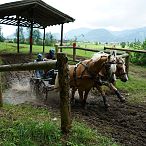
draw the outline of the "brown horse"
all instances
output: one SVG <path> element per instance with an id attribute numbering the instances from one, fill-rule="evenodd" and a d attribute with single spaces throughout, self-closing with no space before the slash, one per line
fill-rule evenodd
<path id="1" fill-rule="evenodd" d="M 115 81 L 116 79 L 115 73 L 116 69 L 116 63 L 115 65 L 116 59 L 115 55 L 111 55 L 103 53 L 99 52 L 101 53 L 96 53 L 91 59 L 82 61 L 75 65 L 71 65 L 69 68 L 70 82 L 70 86 L 72 89 L 72 99 L 74 98 L 74 94 L 77 89 L 78 89 L 79 94 L 80 98 L 81 101 L 83 106 L 85 106 L 86 100 L 89 92 L 94 85 L 95 87 L 95 82 L 97 79 L 97 75 L 99 74 L 103 74 L 107 76 L 107 80 L 111 81 L 109 80 Z"/>
<path id="2" fill-rule="evenodd" d="M 107 102 L 104 90 L 102 90 L 102 85 L 104 85 L 110 88 L 117 96 L 120 100 L 122 102 L 126 101 L 125 100 L 125 99 L 117 89 L 114 85 L 115 82 L 110 81 L 112 82 L 107 81 L 106 77 L 102 76 L 101 78 L 100 76 L 100 82 L 98 79 L 96 83 L 95 81 L 95 86 L 97 89 L 101 94 L 102 95 L 105 107 L 109 107 L 109 104 Z M 124 60 L 120 57 L 117 57 L 116 62 L 117 66 L 116 64 L 116 71 L 115 73 L 117 78 L 118 78 L 123 82 L 124 82 L 128 81 L 128 77 L 126 72 L 126 68 Z"/>
<path id="3" fill-rule="evenodd" d="M 108 79 L 108 77 L 105 71 L 104 73 L 102 69 L 97 76 L 96 81 L 95 79 L 94 86 L 92 86 L 97 88 L 97 89 L 101 94 L 103 98 L 103 100 L 105 107 L 109 107 L 109 104 L 107 102 L 104 90 L 102 90 L 102 85 L 108 86 L 110 89 L 114 91 L 114 92 L 120 100 L 122 102 L 126 101 L 125 100 L 125 98 L 124 98 L 113 84 L 114 84 L 114 81 Z M 128 81 L 128 76 L 127 76 L 125 63 L 123 59 L 119 57 L 116 57 L 116 72 L 115 72 L 117 79 L 118 77 L 121 81 L 125 82 Z M 84 98 L 84 102 L 86 102 L 88 92 L 87 94 L 87 90 L 84 95 L 85 99 Z M 74 100 L 74 97 L 75 91 L 73 88 L 72 95 L 72 100 Z"/>

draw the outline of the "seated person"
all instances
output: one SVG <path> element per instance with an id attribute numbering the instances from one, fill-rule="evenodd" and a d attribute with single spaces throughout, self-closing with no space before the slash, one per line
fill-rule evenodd
<path id="1" fill-rule="evenodd" d="M 50 49 L 49 53 L 46 53 L 45 58 L 42 60 L 47 61 L 51 59 L 54 60 L 55 58 L 55 50 L 54 49 Z M 49 74 L 49 70 L 44 70 L 44 77 L 47 78 L 51 78 L 53 77 L 49 76 L 50 72 Z"/>
<path id="2" fill-rule="evenodd" d="M 40 78 L 42 78 L 44 74 L 44 71 L 42 70 L 35 70 L 35 77 Z M 43 58 L 42 54 L 39 53 L 37 56 L 37 59 L 33 61 L 36 62 L 43 61 Z"/>
<path id="3" fill-rule="evenodd" d="M 52 47 L 52 49 L 50 49 L 49 53 L 46 53 L 45 58 L 42 60 L 46 61 L 50 59 L 54 60 L 55 58 L 55 51 Z"/>

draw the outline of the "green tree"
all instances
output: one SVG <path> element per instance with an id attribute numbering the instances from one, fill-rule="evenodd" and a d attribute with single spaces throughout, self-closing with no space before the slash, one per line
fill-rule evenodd
<path id="1" fill-rule="evenodd" d="M 146 65 L 146 53 L 142 53 L 141 56 L 141 60 L 142 64 Z M 146 50 L 146 39 L 145 39 L 142 44 L 142 49 L 145 50 Z"/>
<path id="2" fill-rule="evenodd" d="M 19 42 L 23 44 L 24 42 L 25 44 L 25 39 L 23 29 L 23 27 L 20 27 L 19 30 Z M 14 42 L 17 43 L 17 37 L 18 33 L 18 29 L 17 27 L 15 34 L 14 33 L 15 39 L 14 37 Z"/>
<path id="3" fill-rule="evenodd" d="M 34 29 L 33 32 L 33 39 L 34 43 L 38 45 L 42 45 L 42 44 L 41 31 L 40 33 L 39 29 Z"/>
<path id="4" fill-rule="evenodd" d="M 2 27 L 0 25 L 0 42 L 4 42 L 5 39 L 2 32 Z"/>
<path id="5" fill-rule="evenodd" d="M 120 44 L 122 48 L 125 48 L 126 44 L 125 42 L 121 42 Z"/>
<path id="6" fill-rule="evenodd" d="M 52 46 L 53 46 L 56 41 L 55 42 L 54 36 L 50 33 L 46 33 L 45 38 L 45 45 Z"/>
<path id="7" fill-rule="evenodd" d="M 141 53 L 133 52 L 135 53 L 131 53 L 131 62 L 139 64 L 141 64 L 141 61 L 142 53 Z M 132 48 L 135 50 L 141 50 L 142 48 L 142 43 L 138 40 L 135 39 L 135 43 L 134 41 L 133 45 L 130 45 L 134 47 Z"/>

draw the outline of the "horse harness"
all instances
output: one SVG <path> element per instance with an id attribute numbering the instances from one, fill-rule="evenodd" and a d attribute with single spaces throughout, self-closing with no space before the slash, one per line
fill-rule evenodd
<path id="1" fill-rule="evenodd" d="M 82 61 L 77 64 L 76 65 L 74 69 L 73 76 L 76 86 L 77 86 L 77 80 L 79 79 L 83 79 L 84 75 L 83 77 L 85 71 L 87 71 L 89 79 L 93 80 L 98 81 L 99 78 L 98 78 L 97 79 L 97 74 L 93 73 L 94 72 L 89 71 L 89 63 L 93 60 L 89 60 L 91 61 L 87 62 L 87 64 L 83 63 Z M 101 67 L 101 69 L 105 66 L 106 71 L 108 71 L 110 67 L 111 64 L 116 64 L 113 62 L 104 62 Z M 79 65 L 81 65 L 85 68 L 84 69 L 79 77 L 77 77 L 77 72 L 76 74 L 77 70 L 77 69 Z M 99 77 L 100 75 L 101 78 L 101 75 L 98 74 L 98 76 Z"/>
<path id="2" fill-rule="evenodd" d="M 86 70 L 89 75 L 90 80 L 91 79 L 95 77 L 95 75 L 89 71 L 89 65 L 90 61 L 86 64 L 82 62 L 80 62 L 77 64 L 76 65 L 74 69 L 73 76 L 75 81 L 78 79 L 83 79 L 84 72 L 85 72 Z M 81 74 L 80 77 L 77 77 L 77 72 L 76 74 L 77 69 L 80 64 L 84 67 L 84 69 Z"/>

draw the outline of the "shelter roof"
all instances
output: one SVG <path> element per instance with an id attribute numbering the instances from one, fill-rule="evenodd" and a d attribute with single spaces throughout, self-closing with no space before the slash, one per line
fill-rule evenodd
<path id="1" fill-rule="evenodd" d="M 45 28 L 45 27 L 54 25 L 67 23 L 76 21 L 75 20 L 75 19 L 66 14 L 65 14 L 49 5 L 44 2 L 40 0 L 20 0 L 22 1 L 10 2 L 12 3 L 7 3 L 0 5 L 0 24 L 14 25 L 17 26 L 19 22 L 19 26 L 28 27 L 30 27 L 31 23 L 33 23 L 33 27 L 36 28 Z"/>

